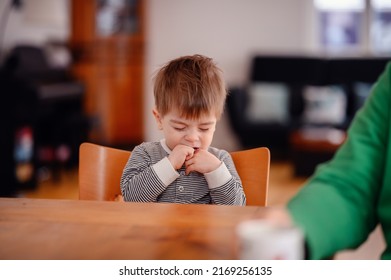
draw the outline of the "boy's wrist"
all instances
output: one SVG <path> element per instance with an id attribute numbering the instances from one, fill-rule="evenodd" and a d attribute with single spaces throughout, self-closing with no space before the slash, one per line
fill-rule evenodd
<path id="1" fill-rule="evenodd" d="M 204 174 L 204 175 L 209 187 L 209 189 L 213 189 L 223 185 L 229 181 L 232 177 L 232 176 L 228 169 L 224 163 L 222 161 L 218 168 L 211 172 L 207 173 Z"/>
<path id="2" fill-rule="evenodd" d="M 165 186 L 167 186 L 177 179 L 180 175 L 174 168 L 167 156 L 163 158 L 163 159 L 153 165 L 152 166 L 153 169 Z"/>

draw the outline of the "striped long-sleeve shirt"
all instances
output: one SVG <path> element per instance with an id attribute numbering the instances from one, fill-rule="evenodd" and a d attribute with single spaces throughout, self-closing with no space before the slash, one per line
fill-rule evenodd
<path id="1" fill-rule="evenodd" d="M 209 173 L 203 174 L 194 171 L 185 176 L 185 166 L 178 170 L 174 169 L 167 157 L 171 151 L 166 145 L 164 140 L 158 142 L 145 142 L 135 147 L 124 169 L 121 180 L 121 191 L 125 201 L 142 202 L 160 202 L 183 203 L 215 204 L 236 205 L 246 205 L 246 199 L 239 176 L 235 168 L 232 158 L 228 152 L 211 147 L 207 150 L 223 162 L 219 168 Z"/>

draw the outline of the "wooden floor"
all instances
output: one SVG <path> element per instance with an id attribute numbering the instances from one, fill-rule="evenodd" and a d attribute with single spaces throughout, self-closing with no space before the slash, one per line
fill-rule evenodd
<path id="1" fill-rule="evenodd" d="M 284 205 L 300 188 L 306 179 L 307 178 L 297 178 L 293 176 L 293 172 L 292 165 L 288 162 L 277 162 L 271 164 L 270 175 L 268 201 L 268 206 L 277 206 Z M 41 180 L 35 191 L 27 191 L 20 193 L 20 197 L 39 198 L 62 199 L 78 199 L 78 174 L 77 169 L 62 170 L 56 180 L 47 175 L 45 180 Z M 379 259 L 380 253 L 383 249 L 385 245 L 379 226 L 365 243 L 358 249 L 353 251 L 345 251 L 340 253 L 335 256 L 336 259 L 347 259 L 351 260 L 356 259 L 362 259 L 366 260 L 373 259 Z"/>
<path id="2" fill-rule="evenodd" d="M 18 195 L 22 197 L 35 198 L 62 199 L 78 199 L 78 171 L 76 167 L 72 169 L 65 169 L 59 172 L 58 176 L 54 179 L 52 174 L 47 173 L 46 175 L 42 176 L 44 179 L 39 180 L 38 187 L 34 190 L 26 190 Z"/>

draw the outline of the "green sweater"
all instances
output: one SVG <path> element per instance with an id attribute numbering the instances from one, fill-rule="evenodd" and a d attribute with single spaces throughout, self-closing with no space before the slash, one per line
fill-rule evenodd
<path id="1" fill-rule="evenodd" d="M 329 257 L 341 250 L 357 247 L 366 240 L 371 231 L 380 223 L 387 245 L 386 249 L 381 256 L 382 259 L 391 259 L 391 63 L 389 63 L 384 72 L 379 78 L 365 104 L 356 115 L 348 131 L 347 139 L 337 152 L 331 161 L 319 166 L 314 174 L 296 196 L 289 201 L 288 208 L 295 223 L 303 229 L 305 233 L 309 252 L 309 259 L 321 259 Z"/>

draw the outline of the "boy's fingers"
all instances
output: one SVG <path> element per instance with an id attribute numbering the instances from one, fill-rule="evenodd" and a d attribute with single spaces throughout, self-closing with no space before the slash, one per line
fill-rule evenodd
<path id="1" fill-rule="evenodd" d="M 190 174 L 193 170 L 193 168 L 191 166 L 191 165 L 187 167 L 186 168 L 185 174 L 188 175 L 189 175 L 189 172 Z"/>

